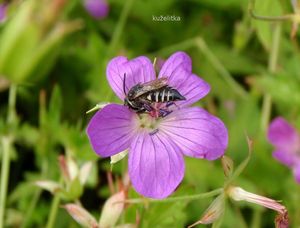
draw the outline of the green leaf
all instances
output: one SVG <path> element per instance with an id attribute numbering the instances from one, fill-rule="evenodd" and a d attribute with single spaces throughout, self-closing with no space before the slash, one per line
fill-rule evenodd
<path id="1" fill-rule="evenodd" d="M 267 21 L 258 20 L 254 19 L 253 21 L 253 25 L 256 30 L 256 31 L 258 38 L 266 50 L 270 50 L 272 42 L 272 37 L 273 25 L 274 24 Z M 264 0 L 262 1 L 257 1 L 254 10 L 255 14 L 263 16 L 280 16 L 283 12 L 282 13 L 282 8 L 280 3 L 279 0 Z"/>
<path id="2" fill-rule="evenodd" d="M 300 106 L 300 82 L 297 78 L 293 77 L 289 77 L 289 76 L 285 74 L 281 74 L 263 77 L 259 78 L 258 81 L 259 86 L 265 90 L 265 91 L 271 95 L 275 102 L 286 107 L 286 108 L 290 108 L 293 109 Z"/>
<path id="3" fill-rule="evenodd" d="M 80 182 L 79 177 L 76 177 L 71 183 L 68 189 L 67 194 L 68 199 L 73 200 L 77 199 L 82 195 L 83 191 L 83 187 L 81 183 Z"/>
<path id="4" fill-rule="evenodd" d="M 55 85 L 54 90 L 53 88 L 52 94 L 49 105 L 48 120 L 52 123 L 57 123 L 57 125 L 60 121 L 61 112 L 62 106 L 62 96 L 61 91 L 59 85 Z"/>
<path id="5" fill-rule="evenodd" d="M 168 227 L 184 227 L 186 216 L 187 216 L 184 211 L 184 207 L 186 206 L 186 202 L 175 202 L 177 203 L 156 204 L 150 205 L 149 209 L 145 211 L 145 213 L 143 219 L 142 228 L 163 227 L 161 228 Z"/>
<path id="6" fill-rule="evenodd" d="M 18 64 L 18 62 L 23 61 L 23 54 L 26 54 L 30 49 L 24 50 L 21 46 L 17 46 L 27 42 L 30 43 L 30 46 L 34 45 L 37 38 L 34 34 L 36 35 L 36 31 L 34 31 L 34 26 L 28 24 L 29 20 L 30 20 L 30 16 L 33 10 L 35 2 L 31 0 L 28 1 L 24 2 L 17 12 L 14 18 L 6 24 L 1 35 L 0 40 L 0 73 L 7 76 L 8 78 L 17 80 L 16 75 L 11 75 L 9 70 L 19 70 L 10 67 L 14 64 Z M 32 35 L 30 32 L 35 32 Z"/>

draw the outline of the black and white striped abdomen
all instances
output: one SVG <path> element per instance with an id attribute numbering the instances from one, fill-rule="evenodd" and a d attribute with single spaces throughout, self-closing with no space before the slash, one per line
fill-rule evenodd
<path id="1" fill-rule="evenodd" d="M 148 101 L 160 103 L 165 103 L 173 101 L 184 100 L 185 100 L 185 97 L 180 94 L 177 90 L 172 88 L 173 87 L 166 87 L 156 90 L 154 90 L 146 94 L 146 96 L 145 96 Z"/>

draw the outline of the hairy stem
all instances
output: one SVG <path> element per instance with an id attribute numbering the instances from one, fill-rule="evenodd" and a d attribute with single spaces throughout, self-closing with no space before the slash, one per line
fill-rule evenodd
<path id="1" fill-rule="evenodd" d="M 269 57 L 268 69 L 271 74 L 275 73 L 276 71 L 276 65 L 277 65 L 279 49 L 281 32 L 281 22 L 280 24 L 279 22 L 274 24 L 273 38 L 272 42 L 271 51 Z M 272 104 L 271 94 L 266 93 L 263 98 L 262 113 L 261 124 L 261 128 L 262 128 L 264 132 L 267 128 L 270 119 Z"/>
<path id="2" fill-rule="evenodd" d="M 56 194 L 53 199 L 51 206 L 50 215 L 49 215 L 47 223 L 46 228 L 52 228 L 54 227 L 58 210 L 60 201 L 60 196 L 57 194 Z"/>
<path id="3" fill-rule="evenodd" d="M 108 56 L 109 56 L 113 55 L 116 49 L 117 43 L 119 42 L 120 38 L 125 26 L 130 10 L 133 4 L 134 0 L 126 0 L 128 1 L 124 1 L 124 6 L 117 24 L 112 36 L 112 38 L 108 48 Z"/>
<path id="4" fill-rule="evenodd" d="M 223 192 L 223 188 L 219 188 L 209 192 L 192 195 L 183 196 L 173 197 L 167 198 L 162 200 L 154 199 L 131 199 L 124 201 L 127 203 L 148 203 L 165 203 L 188 200 L 192 200 L 208 198 L 221 194 Z"/>
<path id="5" fill-rule="evenodd" d="M 237 94 L 243 97 L 244 97 L 248 94 L 247 93 L 243 88 L 243 87 L 238 84 L 216 56 L 213 53 L 209 48 L 204 40 L 200 37 L 196 39 L 196 45 L 199 49 L 206 57 L 210 62 L 212 65 L 224 80 L 232 89 Z"/>

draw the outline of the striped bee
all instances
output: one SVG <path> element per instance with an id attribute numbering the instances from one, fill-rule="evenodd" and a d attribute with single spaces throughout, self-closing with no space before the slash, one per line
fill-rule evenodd
<path id="1" fill-rule="evenodd" d="M 150 113 L 154 111 L 158 111 L 158 116 L 164 116 L 171 112 L 164 109 L 155 110 L 154 104 L 162 103 L 166 104 L 165 107 L 169 107 L 171 105 L 176 101 L 185 100 L 186 98 L 180 94 L 177 90 L 168 85 L 167 84 L 168 79 L 164 77 L 157 79 L 144 83 L 139 83 L 131 88 L 126 95 L 125 91 L 125 79 L 126 75 L 124 75 L 123 89 L 125 94 L 124 105 L 128 107 L 138 113 Z"/>

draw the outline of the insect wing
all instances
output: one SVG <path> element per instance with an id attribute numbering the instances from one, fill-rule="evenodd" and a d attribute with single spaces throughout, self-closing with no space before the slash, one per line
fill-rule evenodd
<path id="1" fill-rule="evenodd" d="M 139 85 L 139 87 L 135 94 L 134 98 L 136 98 L 143 95 L 144 94 L 151 91 L 159 89 L 163 87 L 167 86 L 168 78 L 163 77 L 163 78 L 156 79 Z"/>

